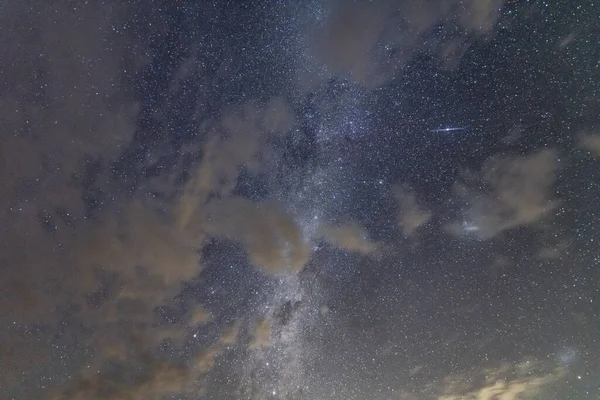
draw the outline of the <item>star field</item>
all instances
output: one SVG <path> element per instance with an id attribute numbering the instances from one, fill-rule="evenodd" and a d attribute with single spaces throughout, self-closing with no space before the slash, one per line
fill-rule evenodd
<path id="1" fill-rule="evenodd" d="M 437 400 L 600 399 L 600 239 L 598 228 L 600 185 L 600 47 L 597 43 L 599 4 L 589 1 L 562 4 L 539 0 L 341 1 L 148 1 L 59 3 L 3 1 L 0 5 L 0 387 L 1 399 L 96 400 L 315 400 L 320 399 Z"/>

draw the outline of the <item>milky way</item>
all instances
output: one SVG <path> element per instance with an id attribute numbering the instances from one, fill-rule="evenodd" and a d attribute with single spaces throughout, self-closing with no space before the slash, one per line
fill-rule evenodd
<path id="1" fill-rule="evenodd" d="M 600 47 L 597 43 L 599 4 L 537 1 L 470 0 L 298 1 L 119 1 L 62 3 L 6 1 L 0 4 L 0 394 L 1 399 L 91 400 L 294 399 L 452 400 L 591 399 L 600 397 L 600 266 L 598 225 L 600 186 Z"/>

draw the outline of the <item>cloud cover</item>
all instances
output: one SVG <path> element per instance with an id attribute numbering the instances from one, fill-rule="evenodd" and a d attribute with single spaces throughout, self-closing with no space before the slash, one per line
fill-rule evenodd
<path id="1" fill-rule="evenodd" d="M 139 193 L 102 210 L 96 219 L 85 219 L 80 186 L 86 167 L 98 160 L 103 167 L 99 179 L 107 179 L 105 170 L 132 139 L 139 110 L 120 63 L 131 63 L 134 72 L 144 61 L 129 58 L 130 39 L 103 22 L 110 19 L 118 27 L 128 20 L 126 7 L 92 8 L 89 4 L 73 11 L 61 10 L 64 20 L 56 19 L 52 7 L 41 4 L 29 45 L 36 50 L 24 56 L 14 43 L 3 43 L 3 60 L 17 60 L 7 69 L 12 77 L 1 83 L 9 89 L 0 100 L 4 127 L 17 134 L 0 137 L 2 152 L 0 203 L 7 212 L 0 216 L 7 229 L 1 244 L 0 313 L 21 327 L 34 323 L 55 323 L 57 313 L 74 305 L 85 327 L 98 331 L 88 344 L 96 353 L 90 362 L 102 372 L 88 375 L 84 370 L 54 398 L 97 398 L 132 399 L 174 395 L 186 390 L 198 396 L 203 393 L 202 375 L 211 369 L 224 349 L 237 343 L 241 325 L 237 321 L 208 348 L 192 351 L 190 360 L 172 363 L 152 353 L 165 340 L 181 346 L 190 330 L 214 321 L 201 305 L 192 304 L 182 323 L 165 324 L 157 318 L 156 308 L 172 300 L 184 283 L 197 277 L 204 269 L 199 255 L 205 243 L 215 237 L 240 242 L 251 264 L 271 276 L 299 272 L 311 258 L 312 244 L 304 237 L 294 215 L 275 199 L 256 201 L 233 194 L 242 171 L 260 175 L 273 150 L 270 140 L 292 129 L 297 122 L 291 106 L 279 95 L 266 101 L 248 102 L 220 111 L 211 123 L 186 188 L 168 188 L 179 194 L 158 207 Z M 411 55 L 423 49 L 421 37 L 435 24 L 458 23 L 466 35 L 434 45 L 434 51 L 444 57 L 450 47 L 468 45 L 468 34 L 484 35 L 491 30 L 501 2 L 483 1 L 421 3 L 408 1 L 390 6 L 379 3 L 334 3 L 325 23 L 326 40 L 315 49 L 336 76 L 349 76 L 358 84 L 373 87 L 388 81 Z M 456 184 L 456 193 L 465 203 L 465 215 L 481 229 L 474 234 L 486 239 L 518 227 L 535 225 L 559 204 L 551 194 L 557 169 L 555 150 L 545 150 L 525 156 L 499 156 L 488 160 L 475 179 Z M 517 374 L 461 390 L 450 386 L 442 396 L 512 399 L 531 394 L 550 383 L 560 372 L 530 378 Z M 372 240 L 364 227 L 350 219 L 343 225 L 324 225 L 318 235 L 343 251 L 373 254 L 383 245 Z M 396 223 L 405 236 L 412 236 L 431 219 L 432 212 L 422 205 L 414 192 L 403 186 L 396 191 L 399 209 Z M 22 328 L 14 328 L 11 341 L 1 346 L 16 374 L 39 362 L 44 352 L 18 337 Z M 249 346 L 268 347 L 271 326 L 267 318 L 254 325 Z M 20 15 L 14 21 L 24 21 L 26 10 L 8 1 L 7 9 Z M 38 50 L 43 52 L 44 71 L 31 71 Z M 135 370 L 141 365 L 140 373 L 123 380 L 117 372 Z M 1 26 L 24 30 L 6 19 Z M 402 33 L 394 31 L 395 21 L 401 21 Z M 56 40 L 50 38 L 56 26 L 61 33 Z M 592 141 L 584 141 L 583 147 L 593 150 Z M 14 347 L 20 352 L 4 351 Z"/>
<path id="2" fill-rule="evenodd" d="M 348 77 L 353 81 L 371 88 L 380 86 L 390 80 L 399 69 L 418 51 L 428 51 L 454 64 L 470 44 L 471 36 L 482 36 L 487 34 L 493 29 L 505 0 L 471 0 L 429 1 L 425 2 L 416 0 L 400 1 L 365 1 L 349 2 L 336 0 L 328 2 L 325 21 L 314 30 L 312 50 L 325 64 L 334 76 Z M 427 45 L 424 39 L 429 31 L 436 26 L 459 28 L 455 32 Z"/>

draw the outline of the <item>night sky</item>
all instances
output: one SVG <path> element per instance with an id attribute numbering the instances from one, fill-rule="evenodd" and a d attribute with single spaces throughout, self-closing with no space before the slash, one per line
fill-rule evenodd
<path id="1" fill-rule="evenodd" d="M 592 1 L 506 0 L 41 1 L 0 1 L 0 399 L 21 400 L 437 400 L 600 399 L 600 3 Z"/>

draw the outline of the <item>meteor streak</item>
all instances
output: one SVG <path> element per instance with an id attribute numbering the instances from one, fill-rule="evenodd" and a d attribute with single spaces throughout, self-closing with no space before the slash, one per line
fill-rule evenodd
<path id="1" fill-rule="evenodd" d="M 462 127 L 448 127 L 446 128 L 442 128 L 430 130 L 428 131 L 432 132 L 447 132 L 463 130 L 466 128 Z"/>

